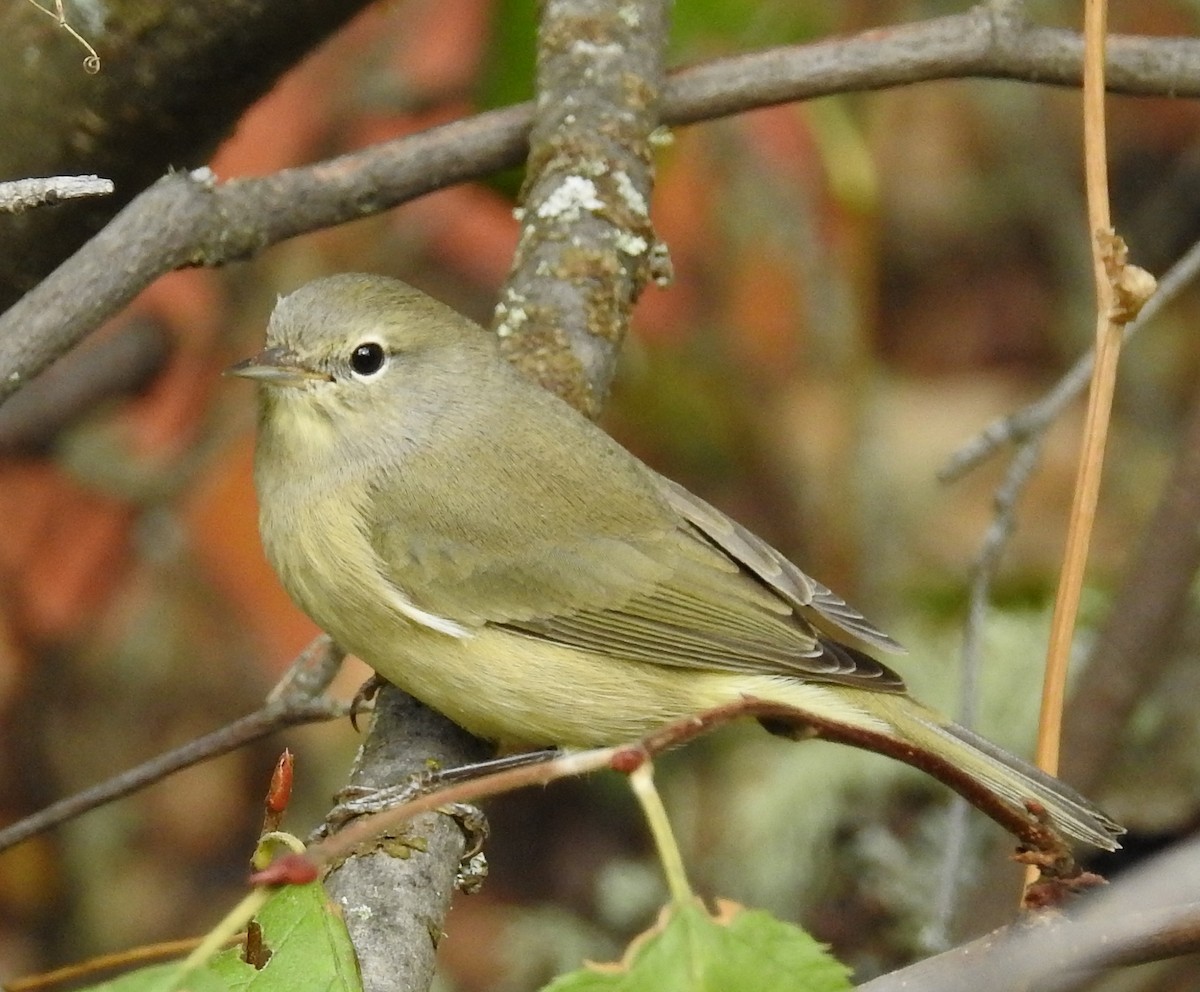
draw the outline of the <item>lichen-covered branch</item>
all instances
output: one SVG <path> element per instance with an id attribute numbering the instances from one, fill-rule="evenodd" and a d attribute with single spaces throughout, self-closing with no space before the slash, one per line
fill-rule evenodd
<path id="1" fill-rule="evenodd" d="M 591 416 L 602 404 L 633 305 L 644 287 L 665 265 L 648 215 L 653 176 L 651 136 L 657 125 L 669 4 L 663 0 L 551 0 L 543 5 L 539 29 L 537 101 L 521 209 L 521 236 L 513 267 L 498 304 L 495 323 L 506 356 L 534 378 Z"/>

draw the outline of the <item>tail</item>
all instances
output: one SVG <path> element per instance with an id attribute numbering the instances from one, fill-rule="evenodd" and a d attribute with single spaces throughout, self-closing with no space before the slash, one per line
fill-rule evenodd
<path id="1" fill-rule="evenodd" d="M 797 713 L 798 719 L 776 713 L 760 720 L 770 731 L 794 737 L 815 736 L 847 743 L 897 758 L 938 778 L 1019 837 L 1032 844 L 1039 844 L 1032 830 L 1042 814 L 1032 804 L 1042 808 L 1056 831 L 1104 850 L 1116 850 L 1123 828 L 1087 799 L 1052 776 L 920 704 L 902 692 L 863 688 L 855 685 L 778 680 L 764 692 L 761 683 L 745 689 L 744 695 L 783 704 Z"/>
<path id="2" fill-rule="evenodd" d="M 972 801 L 973 786 L 981 786 L 1024 819 L 1030 819 L 1028 803 L 1032 801 L 1044 808 L 1055 828 L 1064 834 L 1105 850 L 1120 848 L 1116 838 L 1125 832 L 1123 828 L 1087 799 L 1054 777 L 1002 749 L 979 735 L 948 720 L 905 695 L 856 691 L 856 701 L 875 718 L 888 724 L 892 736 L 965 774 L 966 782 L 946 782 Z M 910 763 L 931 771 L 916 752 Z"/>

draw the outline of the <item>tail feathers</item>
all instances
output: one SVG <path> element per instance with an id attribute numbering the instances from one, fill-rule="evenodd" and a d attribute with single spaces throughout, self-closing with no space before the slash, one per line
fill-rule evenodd
<path id="1" fill-rule="evenodd" d="M 904 697 L 894 697 L 908 705 L 889 706 L 886 717 L 900 737 L 917 746 L 931 750 L 967 771 L 996 795 L 1020 811 L 1025 811 L 1027 802 L 1032 800 L 1044 807 L 1054 827 L 1064 834 L 1105 850 L 1114 850 L 1120 847 L 1116 839 L 1126 831 L 1087 799 L 1054 777 L 1004 750 L 977 734 L 945 719 Z"/>
<path id="2" fill-rule="evenodd" d="M 936 776 L 1012 830 L 1015 824 L 1000 817 L 997 802 L 1023 823 L 1030 823 L 1032 802 L 1042 806 L 1057 832 L 1104 850 L 1116 850 L 1124 829 L 1090 801 L 1060 781 L 969 730 L 959 726 L 898 691 L 883 691 L 851 685 L 777 679 L 765 684 L 760 677 L 744 685 L 743 697 L 763 699 L 794 709 L 797 719 L 778 714 L 761 721 L 770 731 L 800 738 L 812 733 L 890 755 Z"/>

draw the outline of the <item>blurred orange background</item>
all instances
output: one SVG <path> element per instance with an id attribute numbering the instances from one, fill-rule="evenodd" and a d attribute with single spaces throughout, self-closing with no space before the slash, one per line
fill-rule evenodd
<path id="1" fill-rule="evenodd" d="M 911 644 L 904 670 L 923 695 L 953 708 L 956 648 L 968 573 L 990 519 L 1002 458 L 947 489 L 933 475 L 953 450 L 991 420 L 1039 396 L 1086 346 L 1092 325 L 1082 192 L 1078 93 L 1009 82 L 953 81 L 764 110 L 679 131 L 660 155 L 653 217 L 674 261 L 675 283 L 641 300 L 606 425 L 641 456 L 744 521 Z M 157 281 L 114 326 L 140 315 L 165 325 L 174 345 L 168 366 L 143 395 L 74 424 L 47 453 L 0 463 L 0 820 L 11 820 L 250 710 L 316 631 L 282 593 L 259 548 L 252 481 L 253 397 L 220 371 L 257 348 L 275 295 L 334 270 L 375 270 L 410 280 L 486 324 L 516 243 L 512 176 L 434 194 L 384 215 L 284 244 L 224 271 L 182 270 Z M 202 931 L 238 891 L 274 754 L 286 741 L 300 752 L 294 830 L 305 833 L 343 777 L 357 738 L 343 724 L 304 729 L 201 767 L 0 857 L 0 979 L 89 953 Z M 527 4 L 481 0 L 413 0 L 370 8 L 251 109 L 211 164 L 221 179 L 257 175 L 362 147 L 531 94 Z M 668 759 L 664 775 L 700 888 L 801 918 L 869 974 L 915 952 L 902 899 L 847 891 L 816 863 L 870 819 L 929 848 L 917 810 L 945 796 L 870 757 L 831 786 L 820 846 L 780 831 L 791 793 L 772 765 L 799 763 L 748 728 Z M 444 948 L 447 977 L 462 989 L 530 989 L 573 955 L 606 956 L 653 914 L 657 881 L 644 833 L 618 784 L 588 781 L 496 804 L 493 879 L 482 896 L 458 900 Z M 1196 294 L 1190 292 L 1127 351 L 1084 620 L 1093 624 L 1168 467 L 1178 417 L 1196 387 Z M 1025 749 L 1037 704 L 1037 669 L 1070 497 L 1079 427 L 1078 407 L 1052 432 L 995 591 L 999 606 L 984 728 Z M 1200 234 L 1200 107 L 1188 102 L 1113 98 L 1109 123 L 1114 214 L 1137 262 L 1159 274 Z M 678 11 L 673 63 L 902 21 L 914 11 L 906 4 L 709 3 Z M 1151 773 L 1156 800 L 1109 804 L 1134 826 L 1169 830 L 1195 815 L 1196 772 L 1183 757 Z M 1198 25 L 1192 6 L 1149 0 L 1112 29 L 1190 35 Z M 792 869 L 744 867 L 757 857 L 737 808 L 783 845 L 807 845 Z M 366 669 L 345 671 L 338 690 L 351 695 Z"/>

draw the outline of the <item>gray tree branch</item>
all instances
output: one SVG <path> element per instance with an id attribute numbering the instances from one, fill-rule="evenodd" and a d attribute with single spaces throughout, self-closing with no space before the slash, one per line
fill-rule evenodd
<path id="1" fill-rule="evenodd" d="M 533 111 L 527 104 L 487 113 L 316 165 L 283 171 L 267 178 L 215 184 L 215 180 L 176 174 L 162 179 L 118 215 L 113 222 L 0 319 L 0 402 L 163 273 L 183 265 L 218 265 L 253 254 L 281 240 L 384 210 L 423 194 L 520 163 Z M 1023 79 L 1030 82 L 1078 85 L 1082 42 L 1073 32 L 1031 27 L 982 6 L 967 13 L 803 46 L 792 46 L 715 61 L 675 72 L 664 87 L 661 120 L 670 125 L 692 123 L 763 106 L 829 94 L 958 77 Z M 1200 96 L 1200 40 L 1114 36 L 1110 40 L 1110 91 L 1144 95 Z M 111 266 L 116 250 L 125 264 Z"/>
<path id="2" fill-rule="evenodd" d="M 438 946 L 466 842 L 462 827 L 445 813 L 426 813 L 411 821 L 396 837 L 386 836 L 341 861 L 326 875 L 325 886 L 331 898 L 340 905 L 358 957 L 366 992 L 419 992 L 431 986 Z M 427 774 L 431 767 L 457 767 L 487 758 L 487 748 L 441 716 L 390 685 L 382 688 L 377 699 L 372 726 L 361 749 L 350 779 L 350 786 L 378 790 Z"/>
<path id="3" fill-rule="evenodd" d="M 962 992 L 1060 992 L 1089 986 L 1096 972 L 1112 966 L 1135 964 L 1195 952 L 1200 945 L 1200 908 L 1195 901 L 1200 879 L 1200 842 L 1193 840 L 1178 846 L 1088 899 L 1071 918 L 1052 919 L 1041 917 L 1024 925 L 1019 923 L 859 986 L 860 992 Z"/>
<path id="4" fill-rule="evenodd" d="M 76 175 L 39 178 L 18 179 L 0 183 L 0 213 L 19 213 L 41 206 L 52 206 L 67 200 L 110 195 L 114 192 L 114 185 L 111 180 L 92 175 Z"/>
<path id="5" fill-rule="evenodd" d="M 648 215 L 653 182 L 651 134 L 658 125 L 658 106 L 664 78 L 664 53 L 669 4 L 663 0 L 616 4 L 603 0 L 549 0 L 543 7 L 539 29 L 537 101 L 521 207 L 521 236 L 511 272 L 498 302 L 495 321 L 504 354 L 536 380 L 591 416 L 599 413 L 634 304 L 648 281 L 658 275 L 660 248 Z"/>

